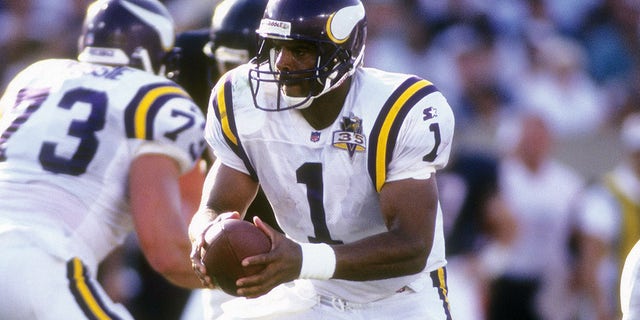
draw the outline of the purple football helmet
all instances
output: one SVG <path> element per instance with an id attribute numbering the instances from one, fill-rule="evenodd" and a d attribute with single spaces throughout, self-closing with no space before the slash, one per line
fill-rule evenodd
<path id="1" fill-rule="evenodd" d="M 257 56 L 254 60 L 255 65 L 249 73 L 252 94 L 257 108 L 269 111 L 276 111 L 308 107 L 315 98 L 336 88 L 355 72 L 355 68 L 362 66 L 367 28 L 365 9 L 360 0 L 270 0 L 257 32 L 259 39 Z M 280 41 L 297 40 L 305 41 L 315 45 L 318 55 L 315 68 L 307 70 L 285 71 L 278 70 L 275 64 L 276 52 L 274 40 Z M 293 81 L 310 81 L 315 81 L 318 85 L 318 89 L 309 93 L 306 97 L 289 97 L 282 90 L 285 81 L 289 84 Z M 281 97 L 275 107 L 266 107 L 259 104 L 257 97 L 264 86 L 273 86 L 277 86 Z M 312 75 L 303 77 L 298 75 Z"/>
<path id="2" fill-rule="evenodd" d="M 165 74 L 166 64 L 174 48 L 175 36 L 175 26 L 171 15 L 162 3 L 156 0 L 99 0 L 92 3 L 88 8 L 79 42 L 79 61 L 113 65 L 126 65 L 157 74 Z"/>

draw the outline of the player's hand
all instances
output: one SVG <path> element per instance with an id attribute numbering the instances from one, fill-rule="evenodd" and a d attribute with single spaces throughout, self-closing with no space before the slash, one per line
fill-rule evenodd
<path id="1" fill-rule="evenodd" d="M 239 295 L 251 298 L 262 296 L 280 284 L 292 281 L 298 278 L 302 261 L 302 253 L 299 245 L 265 223 L 259 217 L 254 217 L 253 222 L 259 228 L 270 238 L 272 245 L 270 252 L 263 254 L 245 258 L 242 262 L 244 266 L 255 265 L 265 265 L 265 269 L 261 272 L 257 274 L 243 278 L 238 279 L 237 283 Z"/>
<path id="2" fill-rule="evenodd" d="M 202 260 L 206 250 L 204 249 L 209 245 L 205 237 L 207 232 L 211 227 L 220 222 L 227 219 L 240 219 L 240 216 L 238 212 L 227 212 L 219 215 L 202 229 L 202 231 L 199 236 L 194 238 L 192 244 L 192 249 L 190 254 L 190 258 L 192 263 L 192 268 L 202 283 L 203 286 L 207 288 L 215 288 L 215 279 L 211 279 L 207 274 L 207 270 Z"/>

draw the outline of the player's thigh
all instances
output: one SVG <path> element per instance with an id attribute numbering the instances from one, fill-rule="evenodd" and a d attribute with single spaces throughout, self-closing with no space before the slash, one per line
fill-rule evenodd
<path id="1" fill-rule="evenodd" d="M 80 319 L 84 320 L 93 317 L 105 319 L 133 319 L 124 307 L 112 302 L 97 282 L 88 272 L 80 260 L 72 259 L 65 261 L 49 254 L 37 247 L 21 246 L 2 246 L 3 257 L 0 261 L 0 272 L 3 276 L 0 287 L 0 319 L 65 319 L 69 320 Z"/>

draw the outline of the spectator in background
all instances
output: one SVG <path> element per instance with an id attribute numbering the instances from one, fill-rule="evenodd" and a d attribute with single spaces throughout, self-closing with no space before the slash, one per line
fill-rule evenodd
<path id="1" fill-rule="evenodd" d="M 540 38 L 532 38 L 530 43 L 532 63 L 530 68 L 517 83 L 514 94 L 515 104 L 543 116 L 556 137 L 560 140 L 587 135 L 595 135 L 608 123 L 607 118 L 613 111 L 607 109 L 610 104 L 605 100 L 601 89 L 596 84 L 585 70 L 586 56 L 583 48 L 574 40 L 559 34 L 555 34 Z"/>
<path id="2" fill-rule="evenodd" d="M 453 61 L 457 77 L 458 98 L 456 107 L 457 115 L 461 124 L 460 129 L 456 135 L 456 140 L 459 148 L 486 153 L 494 153 L 498 151 L 495 144 L 497 130 L 503 122 L 509 119 L 516 110 L 512 105 L 511 89 L 513 85 L 508 80 L 510 76 L 505 74 L 508 67 L 504 60 L 513 61 L 513 57 L 519 56 L 516 49 L 506 53 L 502 48 L 505 40 L 500 38 L 488 20 L 488 16 L 475 16 L 475 18 L 458 27 L 455 38 L 463 40 L 454 56 Z M 505 53 L 509 58 L 505 59 Z"/>
<path id="3" fill-rule="evenodd" d="M 601 320 L 619 318 L 619 296 L 611 293 L 618 292 L 617 287 L 620 282 L 620 273 L 625 259 L 633 246 L 640 238 L 640 114 L 636 113 L 627 117 L 622 126 L 620 133 L 622 152 L 619 162 L 612 170 L 606 173 L 595 183 L 586 188 L 580 201 L 578 225 L 581 237 L 579 252 L 578 275 L 585 300 L 581 307 L 583 314 L 581 319 L 590 320 Z"/>
<path id="4" fill-rule="evenodd" d="M 48 0 L 7 0 L 0 3 L 0 26 L 3 31 L 0 37 L 0 62 L 0 90 L 4 89 L 9 80 L 19 71 L 36 60 L 44 58 L 70 58 L 76 56 L 77 40 L 88 1 L 84 0 L 70 0 L 66 1 Z"/>
<path id="5" fill-rule="evenodd" d="M 629 112 L 640 110 L 638 106 L 640 89 L 640 37 L 638 33 L 638 22 L 640 18 L 640 6 L 637 1 L 602 0 L 599 6 L 595 7 L 585 21 L 578 36 L 587 53 L 588 61 L 587 70 L 604 91 L 613 108 L 609 124 L 617 131 L 622 121 Z"/>
<path id="6" fill-rule="evenodd" d="M 445 240 L 447 244 L 448 276 L 450 292 L 449 297 L 451 302 L 455 307 L 452 311 L 452 318 L 458 320 L 478 320 L 485 319 L 487 295 L 488 273 L 483 264 L 482 254 L 485 250 L 488 242 L 501 246 L 508 246 L 513 239 L 516 231 L 515 222 L 506 205 L 498 185 L 498 159 L 494 154 L 472 151 L 454 150 L 449 166 L 439 175 L 438 180 L 444 217 Z"/>
<path id="7" fill-rule="evenodd" d="M 490 266 L 495 274 L 491 286 L 488 316 L 489 320 L 519 319 L 524 320 L 532 319 L 563 320 L 570 319 L 573 311 L 571 293 L 569 289 L 571 270 L 569 244 L 571 233 L 571 211 L 579 192 L 583 186 L 583 179 L 571 168 L 559 162 L 552 157 L 552 152 L 555 136 L 543 118 L 534 114 L 524 114 L 509 126 L 503 128 L 500 134 L 506 152 L 501 160 L 499 172 L 499 187 L 509 209 L 515 220 L 516 234 L 509 246 L 502 248 L 502 258 L 493 260 L 500 265 Z"/>
<path id="8" fill-rule="evenodd" d="M 631 80 L 640 62 L 640 39 L 638 35 L 638 21 L 640 17 L 640 5 L 633 1 L 602 0 L 598 6 L 592 9 L 588 16 L 584 21 L 578 36 L 587 53 L 587 62 L 586 69 L 598 83 L 602 84 L 607 88 L 614 90 L 614 86 L 624 86 L 625 82 Z"/>
<path id="9" fill-rule="evenodd" d="M 429 46 L 433 34 L 429 24 L 430 22 L 424 13 L 415 1 L 367 1 L 364 5 L 370 16 L 368 20 L 368 39 L 372 39 L 366 45 L 365 52 L 367 56 L 366 65 L 396 72 L 424 75 L 430 68 L 425 52 Z"/>

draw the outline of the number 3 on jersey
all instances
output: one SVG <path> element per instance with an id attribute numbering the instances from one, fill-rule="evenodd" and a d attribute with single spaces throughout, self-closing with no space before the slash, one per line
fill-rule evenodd
<path id="1" fill-rule="evenodd" d="M 83 121 L 77 120 L 73 120 L 69 126 L 67 135 L 81 139 L 78 147 L 71 158 L 66 158 L 56 155 L 57 142 L 44 142 L 40 150 L 39 159 L 44 169 L 52 172 L 72 175 L 76 176 L 85 173 L 89 164 L 94 157 L 98 148 L 99 142 L 94 133 L 104 128 L 107 105 L 107 97 L 105 93 L 82 88 L 67 91 L 58 105 L 58 107 L 68 110 L 72 108 L 78 103 L 83 103 L 87 104 L 92 108 L 87 119 Z"/>
<path id="2" fill-rule="evenodd" d="M 90 106 L 90 112 L 86 120 L 72 120 L 68 128 L 67 135 L 80 139 L 76 150 L 70 158 L 61 157 L 55 153 L 59 143 L 54 141 L 44 141 L 40 149 L 38 159 L 44 170 L 52 172 L 77 176 L 85 172 L 88 165 L 94 157 L 98 147 L 98 140 L 94 133 L 104 128 L 107 104 L 107 98 L 105 93 L 83 88 L 76 88 L 65 93 L 56 107 L 69 110 L 79 103 Z M 38 110 L 49 95 L 48 90 L 40 90 L 26 89 L 20 92 L 16 106 L 29 102 L 21 114 L 17 115 L 0 136 L 0 161 L 6 161 L 6 143 L 17 130 L 28 120 L 30 116 Z"/>

